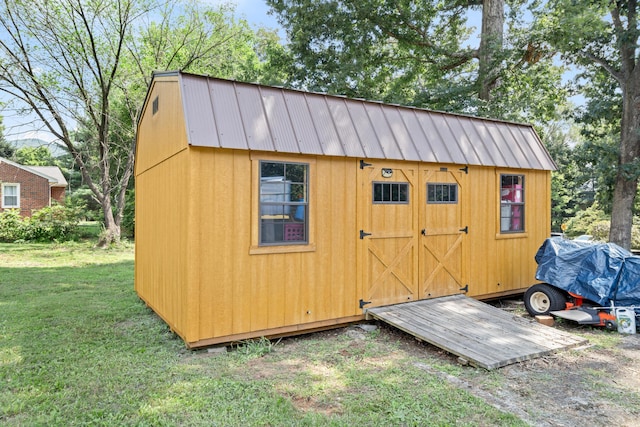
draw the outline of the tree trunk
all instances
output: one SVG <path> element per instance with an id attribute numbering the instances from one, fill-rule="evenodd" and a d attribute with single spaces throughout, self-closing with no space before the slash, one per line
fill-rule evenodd
<path id="1" fill-rule="evenodd" d="M 636 65 L 635 69 L 630 73 L 622 86 L 623 98 L 623 114 L 621 124 L 621 137 L 618 167 L 613 200 L 611 226 L 609 240 L 627 249 L 631 248 L 631 235 L 634 203 L 638 188 L 638 177 L 640 166 L 640 65 Z"/>
<path id="2" fill-rule="evenodd" d="M 504 17 L 504 0 L 484 0 L 482 10 L 482 21 L 481 40 L 478 54 L 479 58 L 479 72 L 478 76 L 479 98 L 486 101 L 491 100 L 491 92 L 497 85 L 500 67 L 498 62 L 503 45 Z"/>
<path id="3" fill-rule="evenodd" d="M 119 243 L 121 236 L 120 222 L 115 220 L 111 203 L 109 196 L 107 195 L 101 204 L 104 214 L 104 231 L 101 235 L 97 246 L 103 248 L 108 246 L 113 243 Z"/>

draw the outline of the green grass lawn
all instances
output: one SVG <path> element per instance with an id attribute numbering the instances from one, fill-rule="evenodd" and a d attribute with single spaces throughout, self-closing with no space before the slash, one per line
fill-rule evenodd
<path id="1" fill-rule="evenodd" d="M 221 355 L 213 355 L 205 350 L 190 351 L 170 332 L 165 324 L 138 299 L 133 289 L 133 246 L 105 250 L 95 249 L 88 243 L 64 244 L 0 244 L 0 424 L 9 426 L 100 425 L 170 426 L 175 425 L 265 426 L 474 425 L 524 425 L 521 421 L 490 406 L 466 392 L 455 388 L 416 366 L 417 361 L 436 364 L 443 362 L 425 360 L 401 347 L 392 336 L 376 331 L 362 334 L 364 339 L 356 339 L 340 330 L 287 339 L 272 343 L 264 340 L 240 347 Z"/>

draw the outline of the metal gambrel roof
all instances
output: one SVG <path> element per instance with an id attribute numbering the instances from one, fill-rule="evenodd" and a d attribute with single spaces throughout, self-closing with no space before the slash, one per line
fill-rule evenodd
<path id="1" fill-rule="evenodd" d="M 532 127 L 533 126 L 348 98 L 233 81 L 178 72 L 155 74 L 158 75 L 178 75 L 181 84 L 184 113 L 190 145 L 289 153 L 401 160 L 546 170 L 555 170 L 555 164 Z"/>

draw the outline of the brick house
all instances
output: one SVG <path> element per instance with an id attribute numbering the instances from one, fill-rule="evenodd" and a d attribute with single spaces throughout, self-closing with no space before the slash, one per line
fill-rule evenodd
<path id="1" fill-rule="evenodd" d="M 0 157 L 0 212 L 9 209 L 20 209 L 21 216 L 31 216 L 33 211 L 51 205 L 53 201 L 63 204 L 67 182 L 58 166 L 25 166 Z"/>

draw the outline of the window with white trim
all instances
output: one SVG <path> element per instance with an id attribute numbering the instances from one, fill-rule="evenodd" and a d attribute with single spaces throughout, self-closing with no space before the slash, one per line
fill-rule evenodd
<path id="1" fill-rule="evenodd" d="M 500 233 L 511 233 L 524 232 L 525 216 L 525 196 L 524 175 L 516 175 L 502 174 L 500 178 Z"/>
<path id="2" fill-rule="evenodd" d="M 11 208 L 20 208 L 20 184 L 14 183 L 2 183 L 2 208 L 10 209 Z"/>
<path id="3" fill-rule="evenodd" d="M 260 222 L 259 245 L 283 245 L 308 243 L 308 187 L 309 165 L 304 163 L 265 161 L 260 161 L 260 195 L 259 202 Z"/>

